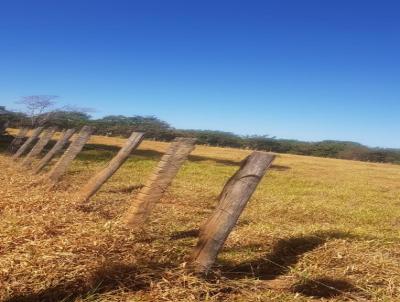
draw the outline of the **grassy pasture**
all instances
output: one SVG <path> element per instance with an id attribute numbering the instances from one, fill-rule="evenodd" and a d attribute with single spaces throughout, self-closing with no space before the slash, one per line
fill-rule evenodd
<path id="1" fill-rule="evenodd" d="M 144 141 L 117 173 L 103 187 L 85 208 L 77 208 L 73 196 L 92 174 L 110 160 L 123 143 L 123 139 L 94 136 L 76 160 L 55 191 L 49 191 L 45 184 L 32 185 L 38 179 L 14 163 L 3 151 L 0 156 L 0 301 L 278 301 L 307 301 L 318 299 L 333 301 L 357 300 L 376 301 L 400 301 L 400 166 L 278 154 L 273 166 L 260 184 L 223 249 L 212 276 L 207 281 L 185 273 L 185 263 L 196 240 L 198 228 L 211 212 L 216 203 L 218 195 L 227 179 L 237 170 L 240 162 L 251 151 L 235 149 L 197 146 L 153 214 L 150 222 L 140 234 L 133 234 L 119 224 L 119 220 L 169 144 L 160 142 Z"/>

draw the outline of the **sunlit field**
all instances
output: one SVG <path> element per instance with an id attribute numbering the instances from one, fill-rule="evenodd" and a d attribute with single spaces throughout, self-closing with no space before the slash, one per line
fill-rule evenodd
<path id="1" fill-rule="evenodd" d="M 400 301 L 400 166 L 280 154 L 260 184 L 226 243 L 209 278 L 205 279 L 192 275 L 186 268 L 188 258 L 197 238 L 197 230 L 216 205 L 218 196 L 228 178 L 238 169 L 240 161 L 252 151 L 215 147 L 197 146 L 141 232 L 136 234 L 125 228 L 119 221 L 167 147 L 168 143 L 144 141 L 128 160 L 91 200 L 85 208 L 78 207 L 75 198 L 76 191 L 97 171 L 114 156 L 125 139 L 94 136 L 55 189 L 50 190 L 47 185 L 39 182 L 41 175 L 34 176 L 14 162 L 4 150 L 0 156 L 0 300 L 5 301 L 291 301 L 307 301 L 318 299 L 333 301 Z"/>

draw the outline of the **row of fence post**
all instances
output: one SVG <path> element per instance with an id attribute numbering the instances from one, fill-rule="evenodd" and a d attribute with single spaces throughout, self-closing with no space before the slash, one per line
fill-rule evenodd
<path id="1" fill-rule="evenodd" d="M 195 272 L 206 273 L 210 270 L 218 254 L 235 225 L 249 200 L 262 178 L 274 160 L 275 156 L 267 152 L 253 151 L 242 163 L 240 168 L 228 181 L 221 192 L 217 206 L 211 215 L 200 229 L 198 244 L 194 247 L 191 257 L 191 267 Z M 122 219 L 122 223 L 135 230 L 142 228 L 153 210 L 168 188 L 181 167 L 195 147 L 195 138 L 176 138 L 170 145 L 168 149 L 147 181 L 138 194 L 134 197 L 128 210 Z M 11 143 L 8 150 L 16 151 L 12 156 L 13 160 L 17 160 L 27 153 L 21 164 L 27 168 L 31 168 L 33 173 L 38 174 L 67 144 L 75 132 L 75 129 L 67 129 L 62 131 L 59 139 L 49 151 L 32 167 L 33 159 L 38 158 L 57 130 L 52 127 L 48 128 L 38 127 L 32 131 L 31 135 L 24 141 L 28 132 L 28 128 L 22 128 Z M 119 151 L 106 166 L 99 171 L 77 192 L 76 199 L 78 204 L 84 205 L 122 165 L 143 140 L 144 133 L 133 132 Z M 66 172 L 69 166 L 90 139 L 93 129 L 85 125 L 73 138 L 71 143 L 56 163 L 42 179 L 53 185 L 57 183 Z"/>

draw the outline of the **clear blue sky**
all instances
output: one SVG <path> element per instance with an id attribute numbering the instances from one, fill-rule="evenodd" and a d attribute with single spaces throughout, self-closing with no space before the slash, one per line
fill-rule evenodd
<path id="1" fill-rule="evenodd" d="M 45 94 L 60 95 L 60 103 L 96 108 L 95 117 L 111 114 L 136 115 L 154 115 L 179 128 L 215 129 L 235 132 L 239 134 L 267 134 L 279 137 L 306 140 L 336 139 L 357 141 L 371 146 L 400 147 L 400 1 L 369 0 L 277 0 L 243 1 L 201 0 L 144 0 L 138 1 L 106 0 L 0 0 L 0 104 L 12 108 L 17 108 L 14 102 L 24 95 Z"/>

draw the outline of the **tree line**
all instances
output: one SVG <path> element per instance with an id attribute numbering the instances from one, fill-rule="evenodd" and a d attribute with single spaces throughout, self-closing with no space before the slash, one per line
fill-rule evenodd
<path id="1" fill-rule="evenodd" d="M 139 116 L 110 115 L 96 119 L 92 118 L 89 113 L 82 110 L 67 108 L 48 111 L 42 110 L 36 111 L 31 108 L 26 112 L 19 112 L 9 111 L 0 106 L 0 128 L 3 133 L 6 127 L 20 127 L 24 126 L 35 127 L 39 125 L 50 126 L 56 126 L 60 129 L 69 128 L 78 128 L 84 125 L 93 125 L 96 135 L 128 137 L 132 131 L 145 132 L 145 137 L 150 140 L 169 141 L 178 136 L 189 137 L 195 137 L 198 144 L 213 146 L 269 151 L 273 152 L 322 157 L 400 164 L 400 149 L 371 148 L 358 143 L 345 141 L 328 140 L 317 142 L 308 142 L 295 140 L 279 139 L 265 135 L 242 136 L 229 132 L 206 130 L 192 130 L 176 129 L 166 122 L 154 116 Z"/>

